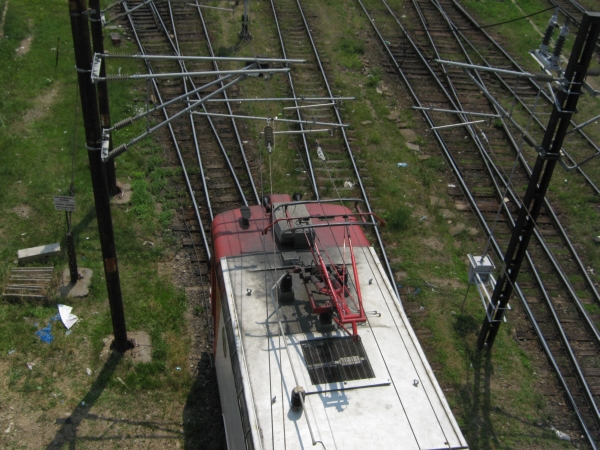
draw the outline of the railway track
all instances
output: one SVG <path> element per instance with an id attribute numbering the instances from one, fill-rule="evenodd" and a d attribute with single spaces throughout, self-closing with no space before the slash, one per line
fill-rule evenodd
<path id="1" fill-rule="evenodd" d="M 253 180 L 251 164 L 246 152 L 254 150 L 245 148 L 242 138 L 244 132 L 239 129 L 234 119 L 204 117 L 190 114 L 168 124 L 168 140 L 162 140 L 162 144 L 169 142 L 182 169 L 184 185 L 179 188 L 188 192 L 195 218 L 191 226 L 196 235 L 195 240 L 201 250 L 195 258 L 207 265 L 210 258 L 210 223 L 215 214 L 223 210 L 258 202 L 258 194 Z M 197 17 L 182 5 L 171 5 L 168 1 L 156 4 L 152 3 L 136 10 L 127 17 L 141 54 L 154 55 L 193 56 L 214 55 L 200 12 Z M 191 76 L 183 78 L 155 79 L 151 81 L 155 97 L 155 105 L 160 105 L 209 83 L 216 81 L 214 76 L 202 77 Z M 177 72 L 182 73 L 214 70 L 214 65 L 208 61 L 154 60 L 145 62 L 149 73 Z M 166 120 L 193 102 L 200 99 L 200 93 L 165 108 L 159 120 Z M 203 105 L 204 112 L 224 114 L 233 113 L 228 102 Z M 126 11 L 137 6 L 142 2 L 122 2 Z M 223 83 L 219 83 L 202 92 L 210 93 L 222 88 Z M 224 99 L 226 94 L 222 93 L 217 98 Z"/>
<path id="2" fill-rule="evenodd" d="M 572 263 L 577 257 L 549 203 L 538 221 L 535 245 L 531 245 L 528 257 L 529 270 L 522 275 L 516 291 L 546 353 L 566 393 L 588 440 L 594 448 L 598 439 L 598 409 L 596 404 L 599 391 L 594 378 L 594 362 L 600 352 L 598 331 L 580 299 L 597 305 L 598 297 L 594 285 L 580 265 Z M 429 64 L 434 59 L 470 59 L 466 46 L 477 46 L 452 32 L 457 27 L 438 2 L 417 1 L 396 10 L 383 1 L 364 1 L 358 0 L 390 58 L 418 106 L 463 111 L 476 111 L 486 114 L 498 114 L 498 106 L 486 100 L 463 70 Z M 437 111 L 424 111 L 424 116 L 443 151 L 475 213 L 490 238 L 491 246 L 500 259 L 507 244 L 520 202 L 519 195 L 529 176 L 527 160 L 515 155 L 522 147 L 521 134 L 513 134 L 516 123 L 497 127 L 467 126 L 459 128 L 434 129 L 452 123 L 474 121 L 467 115 L 452 116 Z M 495 92 L 499 89 L 495 75 L 483 72 L 476 75 L 477 81 Z M 455 193 L 459 206 L 461 193 Z M 500 209 L 502 213 L 500 220 L 495 217 Z M 409 31 L 402 23 L 411 23 Z"/>
<path id="3" fill-rule="evenodd" d="M 521 131 L 536 125 L 543 133 L 543 115 L 540 104 L 549 100 L 535 83 L 482 73 L 476 79 L 490 91 L 504 93 L 499 105 L 492 104 L 473 90 L 473 82 L 461 70 L 429 64 L 433 58 L 450 59 L 462 58 L 473 63 L 520 70 L 502 49 L 487 42 L 489 38 L 463 30 L 473 19 L 464 15 L 456 3 L 449 0 L 434 2 L 420 0 L 401 11 L 395 11 L 383 2 L 358 0 L 417 105 L 494 114 L 513 97 L 532 118 L 527 126 L 504 120 L 501 127 L 487 128 L 472 126 L 458 129 L 434 130 L 435 135 L 469 202 L 464 204 L 457 189 L 451 191 L 459 208 L 472 208 L 491 239 L 491 247 L 500 256 L 507 243 L 519 204 L 519 189 L 527 184 L 532 153 L 522 152 Z M 549 202 L 538 223 L 537 246 L 529 251 L 529 272 L 523 275 L 516 291 L 547 355 L 579 419 L 584 433 L 594 448 L 598 438 L 599 413 L 596 404 L 600 386 L 589 381 L 595 374 L 594 362 L 600 353 L 598 331 L 582 303 L 598 304 L 598 293 L 558 219 Z M 257 172 L 255 151 L 233 119 L 212 119 L 191 115 L 168 126 L 170 139 L 183 169 L 185 186 L 192 200 L 192 210 L 182 212 L 183 225 L 179 231 L 189 233 L 183 244 L 190 248 L 191 260 L 200 264 L 196 272 L 204 286 L 208 286 L 206 265 L 210 257 L 210 238 L 207 226 L 218 211 L 260 201 L 253 177 Z M 332 136 L 304 134 L 296 141 L 298 170 L 306 170 L 306 181 L 314 198 L 360 197 L 367 200 L 367 191 L 345 129 Z M 200 7 L 192 16 L 184 6 L 163 2 L 139 9 L 128 18 L 141 51 L 149 54 L 198 55 L 199 42 L 204 42 L 203 54 L 214 55 Z M 282 57 L 307 59 L 310 63 L 288 76 L 288 89 L 293 97 L 310 96 L 333 97 L 327 78 L 327 64 L 321 60 L 310 26 L 310 14 L 304 13 L 300 0 L 271 2 Z M 159 105 L 215 78 L 188 77 L 170 81 L 152 80 Z M 179 72 L 218 69 L 216 64 L 182 61 L 145 62 L 149 72 Z M 295 109 L 293 117 L 303 120 L 342 123 L 340 112 L 336 106 L 317 110 Z M 465 114 L 453 117 L 429 110 L 424 116 L 430 127 L 472 120 Z M 239 115 L 227 102 L 206 104 L 206 111 Z M 593 153 L 595 144 L 581 133 L 575 137 Z M 398 19 L 403 14 L 408 16 L 415 30 L 407 31 Z M 590 176 L 581 170 L 582 178 L 593 192 L 598 189 Z M 181 105 L 163 110 L 164 119 L 181 109 Z M 142 2 L 122 2 L 126 10 Z M 384 253 L 384 260 L 392 280 L 391 269 Z M 501 207 L 502 215 L 498 221 L 496 213 Z M 488 53 L 481 51 L 482 45 L 488 47 Z M 530 331 L 521 330 L 522 337 Z M 436 23 L 435 31 L 429 24 Z"/>
<path id="4" fill-rule="evenodd" d="M 454 28 L 454 37 L 462 43 L 464 57 L 473 63 L 484 66 L 503 68 L 519 72 L 527 72 L 466 12 L 456 0 L 440 0 L 437 7 L 448 26 Z M 520 111 L 524 118 L 532 119 L 528 132 L 540 142 L 546 129 L 546 122 L 554 101 L 549 93 L 547 84 L 525 78 L 507 77 L 496 73 L 488 82 L 489 87 L 507 111 L 516 101 L 516 111 Z M 563 151 L 568 165 L 574 167 L 580 162 L 594 156 L 600 151 L 600 147 L 588 136 L 583 128 L 578 128 L 580 124 L 572 120 L 573 132 L 569 133 L 563 146 Z M 575 170 L 583 179 L 591 196 L 600 194 L 598 184 L 600 173 L 597 163 L 584 166 L 578 166 Z M 524 122 L 519 125 L 507 121 L 508 133 L 512 135 L 520 135 L 525 127 Z M 535 156 L 532 151 L 523 155 L 530 167 L 534 164 Z M 600 204 L 596 201 L 595 209 L 600 213 Z"/>
<path id="5" fill-rule="evenodd" d="M 185 187 L 192 200 L 191 211 L 183 212 L 181 219 L 186 225 L 174 225 L 174 231 L 184 234 L 181 241 L 189 250 L 191 261 L 200 265 L 195 271 L 199 282 L 206 290 L 209 285 L 207 276 L 211 247 L 209 225 L 217 212 L 260 200 L 252 175 L 257 175 L 259 158 L 253 157 L 254 164 L 251 169 L 245 147 L 251 148 L 250 139 L 242 140 L 235 119 L 202 117 L 190 113 L 187 118 L 181 119 L 169 125 L 170 142 L 182 168 Z M 215 56 L 201 8 L 190 14 L 190 8 L 168 2 L 154 4 L 134 9 L 143 2 L 123 2 L 124 10 L 136 9 L 127 18 L 141 53 L 151 55 L 181 55 L 190 56 L 198 54 L 199 42 L 204 42 L 207 54 Z M 312 184 L 314 198 L 322 198 L 321 193 L 325 190 L 334 197 L 357 197 L 365 200 L 366 212 L 371 212 L 366 190 L 350 145 L 350 138 L 342 127 L 341 132 L 316 139 L 311 134 L 301 134 L 300 162 Z M 308 59 L 307 68 L 296 70 L 287 79 L 291 97 L 333 97 L 323 63 L 320 58 L 300 2 L 271 4 L 283 58 Z M 215 79 L 194 77 L 152 80 L 157 105 L 161 105 Z M 219 68 L 215 62 L 210 66 L 203 62 L 176 60 L 146 60 L 148 73 L 205 71 Z M 315 121 L 343 124 L 337 104 L 332 108 L 319 108 L 316 112 L 298 108 L 293 112 L 298 121 Z M 203 105 L 204 112 L 217 113 L 225 115 L 242 114 L 239 110 L 234 111 L 224 92 L 221 101 Z M 381 255 L 394 288 L 393 275 L 379 231 L 375 229 Z M 182 109 L 181 103 L 163 109 L 163 118 L 167 119 Z M 286 29 L 295 31 L 284 35 L 293 37 L 285 43 L 280 21 Z M 300 129 L 305 131 L 305 125 L 299 124 Z M 183 106 L 189 106 L 189 99 Z"/>
<path id="6" fill-rule="evenodd" d="M 372 213 L 368 195 L 370 177 L 359 167 L 351 145 L 352 138 L 344 127 L 336 128 L 334 134 L 310 133 L 312 127 L 299 123 L 299 130 L 303 132 L 295 137 L 292 144 L 298 154 L 295 160 L 297 165 L 296 172 L 305 174 L 307 186 L 314 199 L 339 198 L 361 198 L 364 202 L 364 209 L 359 211 Z M 313 97 L 330 98 L 335 97 L 329 82 L 328 69 L 328 62 L 321 57 L 310 23 L 311 13 L 305 11 L 300 0 L 282 0 L 275 2 L 271 0 L 270 4 L 276 33 L 268 37 L 269 42 L 279 42 L 280 57 L 306 60 L 306 64 L 296 67 L 293 72 L 288 73 L 286 85 L 283 89 L 293 98 Z M 293 106 L 297 109 L 288 110 L 286 117 L 301 121 L 316 121 L 343 125 L 343 121 L 338 103 L 316 109 L 301 107 L 311 105 L 295 101 Z M 379 230 L 373 226 L 373 232 L 377 240 L 379 252 L 392 285 L 399 296 L 391 268 Z M 321 105 L 326 102 L 315 102 Z"/>

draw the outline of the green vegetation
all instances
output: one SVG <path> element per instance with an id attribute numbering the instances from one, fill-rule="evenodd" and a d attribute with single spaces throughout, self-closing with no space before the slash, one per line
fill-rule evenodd
<path id="1" fill-rule="evenodd" d="M 160 427 L 158 420 L 180 424 L 186 395 L 202 395 L 203 386 L 194 385 L 188 362 L 190 341 L 184 314 L 188 308 L 184 294 L 158 273 L 157 266 L 175 258 L 176 248 L 168 229 L 175 210 L 186 201 L 171 187 L 181 171 L 165 167 L 167 159 L 159 145 L 148 139 L 118 158 L 117 172 L 121 181 L 132 185 L 133 195 L 130 204 L 113 206 L 115 233 L 129 330 L 147 330 L 153 341 L 153 363 L 133 365 L 130 361 L 110 358 L 102 351 L 111 326 L 80 113 L 76 106 L 77 91 L 67 7 L 64 0 L 10 0 L 0 47 L 0 80 L 0 212 L 0 274 L 5 280 L 19 249 L 64 240 L 64 216 L 53 209 L 52 196 L 67 193 L 73 176 L 78 210 L 73 214 L 78 263 L 94 270 L 90 294 L 85 300 L 68 301 L 80 319 L 68 336 L 60 322 L 52 323 L 53 343 L 45 346 L 34 334 L 56 314 L 56 306 L 3 303 L 0 307 L 0 374 L 7 384 L 0 397 L 2 404 L 24 405 L 21 411 L 42 411 L 38 421 L 47 424 L 87 403 L 94 406 L 94 414 L 146 423 L 150 431 Z M 491 357 L 485 357 L 475 350 L 476 335 L 485 313 L 473 288 L 467 296 L 466 253 L 480 254 L 485 245 L 474 217 L 454 207 L 458 200 L 447 193 L 454 180 L 436 146 L 427 136 L 397 79 L 379 66 L 381 54 L 369 24 L 352 0 L 302 0 L 313 13 L 310 20 L 335 93 L 358 98 L 341 106 L 344 119 L 350 123 L 351 144 L 370 190 L 375 211 L 389 223 L 382 231 L 406 310 L 412 311 L 411 320 L 472 449 L 565 448 L 548 428 L 553 418 L 538 385 L 535 361 L 514 339 L 516 310 L 501 330 Z M 305 152 L 298 140 L 279 134 L 270 156 L 259 137 L 246 145 L 256 160 L 260 192 L 311 192 L 302 162 Z M 281 55 L 268 2 L 252 3 L 251 42 L 238 42 L 239 17 L 208 9 L 205 15 L 214 35 L 217 55 Z M 550 195 L 559 202 L 571 229 L 591 266 L 600 267 L 597 249 L 585 243 L 600 232 L 592 207 L 598 200 L 569 175 L 558 177 Z M 110 84 L 112 121 L 123 119 L 146 107 L 145 85 L 124 82 Z M 511 54 L 522 54 L 540 43 L 527 20 L 487 30 L 502 36 Z M 477 16 L 498 22 L 522 15 L 511 1 L 463 1 Z M 252 78 L 239 85 L 239 97 L 286 96 L 283 74 L 268 79 Z M 250 114 L 274 117 L 281 113 L 281 102 L 243 105 Z M 126 142 L 146 127 L 141 123 L 115 133 L 117 143 Z M 398 124 L 416 131 L 419 151 L 409 150 Z M 139 67 L 121 59 L 109 67 L 109 72 L 135 73 Z M 548 7 L 540 0 L 518 1 L 519 7 L 528 14 Z M 582 116 L 598 109 L 596 99 L 581 102 Z M 259 136 L 266 123 L 252 122 L 247 125 L 251 136 Z M 339 180 L 325 182 L 323 194 L 334 196 Z M 133 424 L 114 425 L 124 434 L 139 433 Z M 531 17 L 540 30 L 546 28 L 547 14 Z M 16 51 L 32 35 L 31 50 L 22 54 Z M 189 314 L 203 318 L 205 309 L 195 305 Z M 529 56 L 521 57 L 525 68 L 537 69 Z M 168 431 L 181 440 L 181 426 L 174 425 Z M 133 52 L 133 45 L 125 40 L 119 52 Z M 64 258 L 51 261 L 59 270 L 67 267 Z M 597 305 L 585 305 L 590 314 L 600 314 Z M 310 152 L 318 143 L 309 135 Z M 100 429 L 87 424 L 91 436 Z M 515 116 L 524 119 L 524 112 L 516 109 Z M 318 168 L 332 168 L 328 160 Z M 349 174 L 340 169 L 340 180 Z M 19 446 L 18 437 L 8 445 Z M 193 430 L 205 431 L 194 422 Z M 31 447 L 47 447 L 47 441 Z M 7 0 L 0 0 L 0 11 Z"/>
<path id="2" fill-rule="evenodd" d="M 46 305 L 1 302 L 0 311 L 0 377 L 6 380 L 0 400 L 3 405 L 11 405 L 19 419 L 28 420 L 29 411 L 41 411 L 40 422 L 50 424 L 67 413 L 77 415 L 85 403 L 101 416 L 145 420 L 144 411 L 161 410 L 160 419 L 179 424 L 184 402 L 193 385 L 188 359 L 190 341 L 184 316 L 187 306 L 185 295 L 157 273 L 157 262 L 174 257 L 169 228 L 175 206 L 180 203 L 167 200 L 171 177 L 178 176 L 178 171 L 165 170 L 162 148 L 148 140 L 132 148 L 116 161 L 119 181 L 132 184 L 133 198 L 130 204 L 113 205 L 112 212 L 128 331 L 142 330 L 152 335 L 152 363 L 134 365 L 129 359 L 109 358 L 104 346 L 112 331 L 80 109 L 77 105 L 78 94 L 67 3 L 62 1 L 9 0 L 4 31 L 5 38 L 0 40 L 0 78 L 2 82 L 0 97 L 0 235 L 0 275 L 3 285 L 19 249 L 57 242 L 64 248 L 65 219 L 63 214 L 53 209 L 52 195 L 67 195 L 73 179 L 77 210 L 72 214 L 78 265 L 94 270 L 89 296 L 83 299 L 53 299 Z M 113 121 L 120 120 L 145 107 L 145 85 L 123 82 L 109 85 Z M 46 435 L 18 426 L 3 436 L 2 448 L 42 448 L 48 445 L 60 427 Z M 69 304 L 79 319 L 69 333 L 58 319 L 50 324 L 54 340 L 49 346 L 34 335 L 57 314 L 56 302 Z M 109 64 L 109 73 L 123 72 L 134 73 L 141 70 L 135 63 L 121 60 Z M 125 128 L 114 135 L 117 143 L 126 142 L 145 128 L 145 123 Z M 66 257 L 49 261 L 59 273 L 66 268 Z M 132 52 L 133 46 L 125 40 L 119 51 Z M 79 431 L 94 433 L 92 426 L 83 424 Z M 156 210 L 157 199 L 166 207 L 161 211 Z M 0 2 L 0 14 L 6 1 Z M 114 50 L 107 39 L 108 50 Z"/>

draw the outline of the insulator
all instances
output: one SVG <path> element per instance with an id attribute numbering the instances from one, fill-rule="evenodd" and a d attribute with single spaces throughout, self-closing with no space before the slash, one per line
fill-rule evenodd
<path id="1" fill-rule="evenodd" d="M 270 125 L 266 125 L 264 129 L 265 146 L 267 147 L 271 147 L 271 149 L 274 145 L 274 134 L 273 129 Z"/>
<path id="2" fill-rule="evenodd" d="M 596 158 L 596 157 L 600 156 L 600 152 L 598 152 L 593 155 L 585 159 L 576 166 L 579 167 L 585 164 L 591 160 Z"/>
<path id="3" fill-rule="evenodd" d="M 129 117 L 125 119 L 118 122 L 113 126 L 114 130 L 118 130 L 127 126 L 133 123 L 133 118 L 131 117 Z"/>
<path id="4" fill-rule="evenodd" d="M 292 390 L 291 399 L 291 407 L 293 411 L 301 411 L 303 407 L 303 403 L 305 396 L 305 391 L 301 386 L 297 386 Z"/>
<path id="5" fill-rule="evenodd" d="M 123 153 L 128 149 L 127 144 L 122 144 L 116 148 L 108 154 L 108 156 L 104 162 L 111 160 Z"/>
<path id="6" fill-rule="evenodd" d="M 108 80 L 117 81 L 117 80 L 119 81 L 127 79 L 130 76 L 126 74 L 109 74 L 111 75 L 106 75 L 106 79 Z"/>
<path id="7" fill-rule="evenodd" d="M 293 290 L 293 280 L 292 275 L 288 272 L 281 280 L 280 284 L 280 288 L 282 292 L 289 292 Z"/>
<path id="8" fill-rule="evenodd" d="M 544 73 L 534 74 L 533 79 L 535 80 L 543 82 L 551 82 L 555 79 L 554 78 L 551 74 Z"/>
<path id="9" fill-rule="evenodd" d="M 555 28 L 554 24 L 550 23 L 548 26 L 543 37 L 542 44 L 542 46 L 544 46 L 547 48 L 550 42 L 551 37 Z"/>
<path id="10" fill-rule="evenodd" d="M 262 199 L 262 205 L 265 209 L 267 213 L 270 213 L 271 211 L 271 200 L 269 196 L 263 196 Z"/>
<path id="11" fill-rule="evenodd" d="M 593 69 L 588 69 L 587 73 L 585 74 L 588 76 L 599 76 L 600 74 L 600 69 L 595 68 Z"/>
<path id="12" fill-rule="evenodd" d="M 555 12 L 555 13 L 551 18 L 549 22 L 542 41 L 542 46 L 544 46 L 545 51 L 550 43 L 550 40 L 554 30 L 558 25 L 558 19 L 557 12 Z"/>
<path id="13" fill-rule="evenodd" d="M 553 54 L 555 57 L 559 57 L 561 53 L 565 43 L 568 32 L 568 26 L 564 25 L 561 30 L 561 32 L 557 41 Z"/>

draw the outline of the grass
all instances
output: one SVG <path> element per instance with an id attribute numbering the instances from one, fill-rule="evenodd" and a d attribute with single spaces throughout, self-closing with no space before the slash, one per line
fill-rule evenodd
<path id="1" fill-rule="evenodd" d="M 2 448 L 42 448 L 58 437 L 59 427 L 45 428 L 68 412 L 77 415 L 84 402 L 106 418 L 118 413 L 132 421 L 144 419 L 144 414 L 158 409 L 162 412 L 156 423 L 166 420 L 173 424 L 179 423 L 185 400 L 193 385 L 188 360 L 190 342 L 184 317 L 187 307 L 185 294 L 157 274 L 157 263 L 173 253 L 170 233 L 165 231 L 174 215 L 172 209 L 155 210 L 156 200 L 165 200 L 170 178 L 179 173 L 163 169 L 162 148 L 147 139 L 117 160 L 117 174 L 121 181 L 132 180 L 134 195 L 130 205 L 113 205 L 112 213 L 128 331 L 143 330 L 151 334 L 153 346 L 152 363 L 135 365 L 128 360 L 110 360 L 100 354 L 112 329 L 106 289 L 80 110 L 76 105 L 77 92 L 67 3 L 53 0 L 40 3 L 32 0 L 10 1 L 4 29 L 6 39 L 0 40 L 0 77 L 3 81 L 0 99 L 0 223 L 0 273 L 3 281 L 14 263 L 18 249 L 56 242 L 64 243 L 64 215 L 53 209 L 52 195 L 66 195 L 73 178 L 77 207 L 73 219 L 78 265 L 94 270 L 89 296 L 84 299 L 61 300 L 72 306 L 79 319 L 68 335 L 60 320 L 52 324 L 53 343 L 43 344 L 34 333 L 45 325 L 57 312 L 55 298 L 46 305 L 3 302 L 0 308 L 0 372 L 4 382 L 0 400 L 3 405 L 13 405 L 15 414 L 25 419 L 33 411 L 39 411 L 39 434 L 24 429 L 20 422 L 2 437 Z M 119 120 L 144 107 L 145 86 L 126 82 L 109 85 L 113 121 Z M 117 145 L 139 134 L 145 123 L 124 129 L 115 135 Z M 138 72 L 138 65 L 119 60 L 108 72 Z M 79 432 L 99 433 L 108 422 L 81 424 Z M 20 57 L 15 50 L 31 34 L 33 39 L 30 51 Z M 169 425 L 170 433 L 183 443 L 183 427 Z M 59 271 L 67 267 L 64 257 L 49 262 Z M 132 425 L 124 423 L 113 430 L 124 435 L 132 431 Z M 152 427 L 136 425 L 144 436 L 155 435 Z M 55 67 L 57 43 L 60 36 L 59 64 Z M 28 212 L 24 218 L 13 211 L 24 207 Z M 124 42 L 120 51 L 131 51 L 131 44 Z M 92 447 L 80 439 L 80 448 Z M 143 245 L 145 241 L 153 241 L 154 246 Z M 107 42 L 108 51 L 115 51 Z"/>
<path id="2" fill-rule="evenodd" d="M 561 448 L 565 447 L 548 428 L 552 420 L 544 397 L 538 389 L 536 373 L 530 357 L 513 338 L 513 325 L 501 328 L 492 358 L 483 358 L 474 345 L 485 313 L 477 296 L 472 289 L 462 307 L 467 286 L 466 253 L 479 254 L 485 245 L 474 217 L 457 212 L 453 219 L 444 219 L 442 209 L 454 210 L 446 189 L 454 181 L 442 157 L 429 147 L 427 139 L 419 138 L 419 143 L 431 157 L 423 160 L 407 148 L 395 122 L 386 119 L 392 110 L 399 110 L 401 121 L 412 126 L 420 122 L 420 117 L 408 108 L 399 89 L 388 95 L 379 93 L 396 82 L 374 64 L 372 55 L 379 52 L 367 23 L 351 1 L 327 2 L 306 1 L 302 3 L 311 13 L 310 26 L 317 35 L 319 50 L 327 60 L 335 92 L 358 97 L 356 101 L 344 104 L 344 119 L 352 124 L 353 146 L 361 167 L 368 168 L 369 183 L 374 187 L 371 205 L 387 219 L 389 226 L 382 230 L 406 307 L 417 305 L 427 313 L 412 318 L 416 330 L 429 330 L 431 336 L 421 338 L 429 359 L 440 368 L 436 375 L 447 389 L 446 395 L 472 448 Z M 273 171 L 272 183 L 290 193 L 297 188 L 286 185 L 281 171 Z M 262 2 L 253 11 L 261 25 L 269 22 L 269 12 Z M 514 11 L 506 11 L 507 5 L 489 5 L 501 11 L 497 21 L 514 17 Z M 450 236 L 450 228 L 460 223 L 465 224 L 464 231 L 455 236 Z M 256 31 L 254 38 L 272 43 L 273 38 Z M 279 153 L 273 164 L 290 161 L 290 156 Z M 240 49 L 240 55 L 254 48 L 252 43 Z M 408 162 L 408 167 L 398 169 L 397 162 Z M 334 191 L 328 183 L 324 189 Z"/>
<path id="3" fill-rule="evenodd" d="M 0 248 L 0 275 L 7 275 L 19 248 L 63 241 L 64 217 L 53 210 L 51 196 L 68 192 L 74 153 L 77 208 L 74 218 L 78 262 L 95 270 L 89 298 L 71 303 L 80 319 L 69 336 L 59 322 L 53 324 L 54 343 L 45 346 L 34 334 L 56 313 L 56 305 L 2 304 L 0 311 L 0 368 L 5 384 L 0 394 L 2 404 L 22 405 L 20 411 L 40 411 L 39 423 L 50 424 L 87 404 L 113 421 L 107 428 L 102 420 L 82 422 L 79 433 L 152 436 L 159 429 L 185 444 L 193 439 L 182 434 L 182 404 L 195 402 L 205 388 L 194 383 L 187 368 L 190 340 L 183 315 L 187 309 L 185 295 L 157 273 L 157 265 L 174 256 L 173 240 L 166 229 L 181 198 L 168 187 L 179 171 L 167 168 L 161 147 L 147 139 L 117 160 L 118 177 L 132 184 L 134 194 L 130 204 L 112 208 L 128 328 L 150 332 L 153 342 L 153 363 L 134 365 L 123 359 L 112 360 L 100 355 L 111 326 L 80 115 L 75 109 L 76 90 L 67 9 L 63 0 L 43 2 L 24 0 L 9 3 L 4 40 L 0 41 L 0 79 L 4 80 L 0 102 L 0 199 L 0 237 L 6 244 Z M 343 117 L 351 124 L 352 145 L 361 168 L 367 168 L 368 184 L 373 187 L 372 205 L 389 223 L 382 231 L 406 308 L 423 308 L 424 313 L 412 317 L 414 328 L 426 332 L 420 339 L 472 449 L 565 448 L 548 428 L 553 419 L 537 384 L 535 362 L 514 339 L 512 316 L 499 334 L 492 357 L 484 358 L 474 346 L 484 312 L 473 289 L 467 296 L 466 253 L 479 254 L 485 245 L 474 217 L 454 210 L 446 187 L 454 181 L 444 160 L 422 135 L 417 142 L 430 157 L 424 160 L 407 148 L 396 122 L 386 117 L 398 110 L 400 120 L 419 132 L 420 116 L 413 112 L 394 78 L 375 64 L 379 51 L 366 21 L 352 0 L 304 1 L 312 13 L 310 24 L 318 35 L 318 49 L 326 58 L 334 92 L 358 98 L 343 105 Z M 213 10 L 206 11 L 218 54 L 244 55 L 267 54 L 281 57 L 268 2 L 251 4 L 251 43 L 238 44 L 239 13 L 232 17 Z M 298 160 L 304 152 L 293 139 L 277 135 L 274 152 L 269 156 L 259 138 L 248 144 L 261 151 L 261 192 L 311 192 Z M 600 232 L 588 205 L 595 200 L 582 188 L 569 189 L 555 187 L 551 193 L 567 206 L 575 231 L 591 236 Z M 125 82 L 110 84 L 113 123 L 145 107 L 145 86 Z M 281 74 L 270 80 L 249 79 L 240 85 L 240 96 L 287 96 Z M 510 2 L 464 1 L 478 15 L 500 21 L 520 15 Z M 497 33 L 515 34 L 510 53 L 522 52 L 538 41 L 525 21 L 499 28 Z M 278 101 L 247 106 L 249 114 L 273 117 L 282 112 Z M 45 447 L 56 435 L 54 425 L 31 440 L 31 448 Z M 142 123 L 116 133 L 117 145 L 137 135 L 146 125 Z M 30 34 L 35 35 L 30 53 L 17 58 L 15 49 Z M 139 68 L 120 59 L 108 72 L 135 73 Z M 9 432 L 0 445 L 8 448 L 23 445 Z M 518 3 L 528 13 L 544 7 L 532 0 Z M 195 421 L 183 431 L 200 436 L 205 429 Z M 12 211 L 23 204 L 31 209 L 28 218 L 22 218 Z M 46 114 L 27 116 L 45 98 Z M 248 123 L 252 136 L 258 136 L 265 123 Z M 449 231 L 457 224 L 465 224 L 465 230 L 453 237 Z M 58 67 L 54 69 L 58 36 L 61 42 Z M 205 311 L 196 305 L 189 313 L 201 317 Z M 131 52 L 134 47 L 125 40 L 120 51 Z M 533 17 L 539 27 L 545 27 L 546 17 Z M 77 441 L 81 448 L 93 448 L 93 442 Z M 335 185 L 328 181 L 324 189 L 335 193 Z M 446 208 L 455 214 L 451 219 L 443 216 Z M 595 266 L 597 251 L 588 249 Z M 52 262 L 64 269 L 64 258 Z M 582 106 L 593 112 L 594 102 Z M 397 162 L 407 162 L 409 167 L 399 168 Z"/>

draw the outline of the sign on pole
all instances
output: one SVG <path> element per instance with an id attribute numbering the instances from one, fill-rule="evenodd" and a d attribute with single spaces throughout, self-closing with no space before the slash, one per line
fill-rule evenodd
<path id="1" fill-rule="evenodd" d="M 56 210 L 63 211 L 75 211 L 76 206 L 74 197 L 66 196 L 53 196 L 54 204 Z"/>

